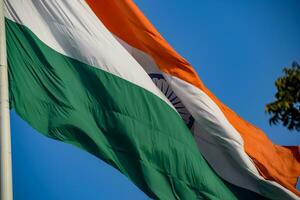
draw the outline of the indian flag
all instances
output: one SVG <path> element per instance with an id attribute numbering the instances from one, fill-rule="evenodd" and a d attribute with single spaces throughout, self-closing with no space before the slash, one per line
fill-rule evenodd
<path id="1" fill-rule="evenodd" d="M 263 132 L 242 119 L 217 99 L 203 84 L 190 64 L 175 51 L 161 36 L 131 0 L 5 0 L 6 32 L 9 75 L 10 102 L 13 109 L 34 128 L 44 135 L 76 146 L 89 152 L 110 164 L 132 180 L 140 189 L 153 199 L 210 199 L 214 200 L 249 199 L 299 199 L 300 192 L 296 190 L 295 185 L 300 172 L 299 153 L 298 147 L 283 147 L 272 144 Z"/>

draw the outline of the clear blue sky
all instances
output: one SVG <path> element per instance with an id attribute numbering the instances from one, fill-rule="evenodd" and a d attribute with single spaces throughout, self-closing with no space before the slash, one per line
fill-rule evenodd
<path id="1" fill-rule="evenodd" d="M 274 143 L 286 145 L 300 145 L 300 133 L 290 132 L 281 127 L 269 127 L 268 118 L 264 111 L 265 104 L 273 100 L 273 96 L 275 92 L 274 81 L 281 73 L 283 66 L 289 66 L 294 59 L 300 61 L 300 0 L 245 0 L 241 1 L 221 0 L 134 0 L 140 8 L 176 50 L 188 60 L 193 65 L 204 82 L 221 100 L 243 117 L 265 131 Z M 46 138 L 32 129 L 13 112 L 11 113 L 12 129 L 13 175 L 15 200 L 71 200 L 128 199 L 149 199 L 138 189 L 124 176 L 98 159 L 72 146 Z"/>

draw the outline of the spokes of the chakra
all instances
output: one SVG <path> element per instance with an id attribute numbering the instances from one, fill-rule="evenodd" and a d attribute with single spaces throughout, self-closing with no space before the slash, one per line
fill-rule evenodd
<path id="1" fill-rule="evenodd" d="M 149 75 L 156 86 L 160 89 L 173 105 L 177 111 L 181 116 L 185 122 L 189 129 L 191 129 L 194 123 L 194 119 L 190 113 L 188 111 L 181 101 L 176 95 L 165 79 L 162 74 L 152 73 L 149 74 Z"/>

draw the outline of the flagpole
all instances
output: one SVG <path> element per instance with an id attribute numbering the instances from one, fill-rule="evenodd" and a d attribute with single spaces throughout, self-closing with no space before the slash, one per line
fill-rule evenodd
<path id="1" fill-rule="evenodd" d="M 9 99 L 8 84 L 8 78 L 7 63 L 6 40 L 5 30 L 4 7 L 4 0 L 0 0 L 0 147 L 1 155 L 0 153 L 1 158 L 0 163 L 1 161 L 0 168 L 1 166 L 0 172 L 1 186 L 1 200 L 13 200 L 12 183 L 12 172 L 11 149 L 11 144 L 10 121 Z"/>

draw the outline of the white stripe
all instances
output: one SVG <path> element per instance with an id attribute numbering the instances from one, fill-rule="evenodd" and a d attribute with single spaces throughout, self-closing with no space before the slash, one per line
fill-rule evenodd
<path id="1" fill-rule="evenodd" d="M 47 0 L 42 1 L 34 0 L 5 0 L 5 14 L 7 18 L 28 28 L 42 41 L 48 46 L 60 53 L 78 60 L 87 64 L 93 66 L 111 73 L 135 84 L 153 93 L 165 101 L 173 108 L 167 99 L 153 83 L 145 71 L 114 37 L 106 28 L 89 7 L 84 0 Z"/>
<path id="2" fill-rule="evenodd" d="M 115 37 L 122 45 L 134 58 L 145 70 L 148 74 L 151 73 L 161 73 L 160 69 L 157 67 L 155 62 L 152 58 L 152 57 L 142 51 L 131 46 L 121 39 L 116 36 Z"/>
<path id="3" fill-rule="evenodd" d="M 280 200 L 285 199 L 300 199 L 296 195 L 276 182 L 267 180 L 260 175 L 250 157 L 244 152 L 244 142 L 237 130 L 231 125 L 217 105 L 204 92 L 192 85 L 182 80 L 159 71 L 159 70 L 154 60 L 147 54 L 138 49 L 135 48 L 120 39 L 118 39 L 122 44 L 142 66 L 145 66 L 145 70 L 149 73 L 162 73 L 173 90 L 195 119 L 195 123 L 193 129 L 194 135 L 200 151 L 219 176 L 225 180 L 235 185 L 252 191 L 272 199 L 276 199 Z"/>

